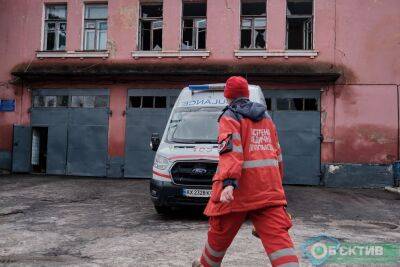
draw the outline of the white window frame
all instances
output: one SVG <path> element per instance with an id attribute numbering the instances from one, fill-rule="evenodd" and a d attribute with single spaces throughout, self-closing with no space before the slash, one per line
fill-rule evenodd
<path id="1" fill-rule="evenodd" d="M 312 14 L 310 15 L 288 15 L 287 12 L 288 8 L 286 7 L 286 32 L 285 49 L 288 50 L 307 51 L 311 51 L 313 50 L 315 46 L 314 42 L 315 22 L 315 15 L 314 17 L 315 11 L 315 0 L 312 0 Z M 289 24 L 288 22 L 289 18 L 301 18 L 308 19 L 308 21 L 304 22 L 303 25 L 303 48 L 301 49 L 290 49 L 288 48 L 289 42 Z M 309 48 L 307 48 L 308 40 L 307 36 L 306 31 L 310 31 L 307 29 L 306 24 L 311 24 L 311 43 Z M 286 4 L 287 6 L 288 1 L 289 0 L 286 0 Z"/>
<path id="2" fill-rule="evenodd" d="M 91 19 L 86 17 L 88 7 L 93 6 L 105 7 L 107 10 L 107 14 L 108 14 L 108 9 L 108 5 L 103 3 L 104 4 L 87 3 L 84 5 L 83 28 L 83 39 L 82 50 L 85 51 L 106 51 L 107 49 L 108 35 L 108 15 L 107 16 L 107 18 L 101 18 Z M 87 32 L 90 32 L 94 32 L 94 38 L 93 49 L 88 49 L 87 38 Z M 105 33 L 106 34 L 105 47 L 103 48 L 100 47 L 100 33 Z M 106 23 L 107 30 L 101 30 L 99 26 L 103 23 Z M 87 27 L 87 23 L 91 23 L 90 22 L 94 23 L 96 27 L 92 28 Z"/>
<path id="3" fill-rule="evenodd" d="M 205 36 L 207 37 L 207 14 L 204 16 L 185 16 L 183 15 L 184 7 L 185 4 L 189 4 L 192 2 L 183 2 L 182 7 L 182 20 L 181 25 L 182 29 L 181 34 L 181 40 L 180 44 L 181 50 L 186 51 L 192 51 L 199 50 L 201 51 L 206 49 L 207 45 L 207 39 L 206 37 L 205 40 L 205 47 L 203 48 L 199 48 L 198 42 L 200 29 L 203 29 L 205 32 Z M 182 43 L 183 43 L 183 39 L 184 29 L 187 28 L 191 28 L 189 27 L 185 27 L 184 25 L 184 21 L 187 20 L 193 20 L 192 33 L 192 48 L 183 48 Z M 200 28 L 196 25 L 203 20 L 204 20 L 206 25 L 205 28 Z M 207 2 L 198 2 L 205 4 L 207 9 Z"/>
<path id="4" fill-rule="evenodd" d="M 242 0 L 240 3 L 240 31 L 239 35 L 240 37 L 240 41 L 239 46 L 240 50 L 265 50 L 267 47 L 267 22 L 268 24 L 267 17 L 267 3 L 265 3 L 265 15 L 242 15 L 242 5 L 246 3 L 252 3 L 252 1 L 248 1 Z M 250 31 L 251 29 L 251 43 L 249 48 L 246 48 L 242 47 L 242 29 L 244 29 L 242 23 L 243 25 L 243 20 L 250 20 L 251 22 Z M 263 48 L 256 48 L 255 45 L 256 33 L 255 35 L 256 30 L 260 30 L 261 29 L 265 30 L 264 31 L 264 40 L 265 44 Z M 255 24 L 255 20 L 259 18 L 264 18 L 265 20 L 265 26 L 263 27 L 256 27 Z M 263 2 L 261 1 L 254 1 L 257 2 Z M 245 28 L 248 29 L 250 28 Z"/>
<path id="5" fill-rule="evenodd" d="M 162 51 L 162 47 L 163 45 L 162 43 L 160 49 L 153 49 L 153 35 L 154 35 L 153 31 L 156 29 L 161 29 L 162 34 L 163 36 L 163 20 L 164 10 L 162 10 L 162 16 L 160 17 L 156 17 L 142 18 L 142 6 L 155 5 L 161 5 L 163 9 L 163 2 L 155 2 L 151 3 L 143 2 L 144 3 L 140 3 L 139 13 L 138 34 L 138 50 L 141 51 Z M 144 22 L 150 22 L 150 49 L 148 50 L 143 50 L 142 23 Z M 161 27 L 154 27 L 154 26 L 157 22 L 161 22 Z"/>
<path id="6" fill-rule="evenodd" d="M 65 42 L 65 47 L 64 49 L 60 49 L 59 39 L 59 35 L 61 31 L 60 26 L 63 23 L 65 23 L 65 38 L 67 38 L 67 13 L 68 11 L 67 4 L 45 4 L 44 7 L 44 19 L 43 28 L 42 33 L 43 31 L 43 37 L 42 50 L 45 51 L 66 51 L 66 44 Z M 65 19 L 48 19 L 47 14 L 48 16 L 48 8 L 54 6 L 61 6 L 65 7 Z M 54 43 L 55 49 L 47 49 L 47 43 L 48 25 L 50 23 L 54 23 L 55 25 L 55 30 L 51 32 L 55 32 L 55 36 Z"/>

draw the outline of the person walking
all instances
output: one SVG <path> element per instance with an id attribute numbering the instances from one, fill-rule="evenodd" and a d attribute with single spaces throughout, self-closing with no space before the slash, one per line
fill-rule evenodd
<path id="1" fill-rule="evenodd" d="M 249 101 L 248 81 L 241 76 L 232 76 L 225 82 L 224 95 L 229 104 L 223 111 L 219 119 L 219 132 L 218 136 L 219 152 L 219 162 L 213 181 L 211 196 L 205 209 L 204 214 L 209 217 L 209 228 L 206 243 L 200 259 L 193 262 L 192 267 L 211 267 L 220 266 L 226 252 L 242 224 L 248 217 L 252 222 L 273 267 L 286 267 L 299 266 L 293 243 L 287 231 L 293 226 L 286 208 L 287 202 L 282 184 L 283 170 L 282 156 L 276 129 L 264 105 Z"/>

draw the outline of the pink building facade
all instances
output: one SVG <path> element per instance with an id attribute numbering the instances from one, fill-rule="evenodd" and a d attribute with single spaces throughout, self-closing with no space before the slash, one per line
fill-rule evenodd
<path id="1" fill-rule="evenodd" d="M 250 1 L 231 0 L 199 1 L 165 0 L 161 1 L 117 0 L 108 1 L 56 0 L 0 0 L 0 53 L 2 61 L 0 68 L 0 98 L 5 108 L 0 113 L 0 160 L 2 169 L 19 171 L 18 166 L 13 166 L 16 156 L 16 147 L 15 126 L 40 127 L 44 125 L 35 113 L 34 97 L 50 90 L 64 93 L 59 95 L 72 95 L 76 92 L 107 92 L 107 121 L 99 123 L 106 131 L 104 166 L 108 169 L 102 174 L 68 171 L 68 166 L 59 172 L 38 171 L 44 173 L 127 177 L 127 153 L 141 149 L 134 146 L 127 148 L 129 129 L 147 127 L 128 118 L 130 113 L 140 114 L 131 101 L 131 96 L 157 97 L 159 91 L 172 92 L 191 84 L 222 82 L 230 75 L 242 75 L 247 77 L 250 83 L 260 85 L 266 96 L 278 94 L 280 98 L 295 91 L 300 95 L 293 98 L 304 99 L 309 91 L 318 92 L 317 102 L 319 117 L 320 154 L 316 155 L 321 166 L 320 184 L 331 186 L 381 186 L 395 183 L 391 164 L 399 159 L 400 15 L 400 2 L 396 0 L 310 0 L 312 7 L 311 16 L 305 17 L 301 8 L 292 26 L 289 15 L 296 15 L 288 6 L 299 1 L 273 0 L 262 1 L 257 7 L 265 5 L 265 12 L 256 15 L 257 19 L 250 22 L 250 39 L 246 41 L 246 15 L 243 4 Z M 190 29 L 194 39 L 185 42 L 184 4 L 204 3 L 206 26 L 200 20 L 193 20 L 197 31 Z M 63 5 L 67 8 L 61 22 L 48 15 L 48 6 Z M 155 11 L 154 20 L 151 10 L 144 16 L 146 5 L 162 5 L 161 15 Z M 54 21 L 56 30 L 64 32 L 56 37 L 48 35 L 47 28 Z M 105 15 L 101 9 L 88 11 L 90 5 L 106 7 Z M 149 40 L 143 37 L 149 17 Z M 33 161 L 32 143 L 25 149 Z M 169 98 L 160 107 L 168 110 L 170 103 Z M 249 5 L 249 14 L 258 5 Z M 266 43 L 259 43 L 260 33 Z M 301 25 L 302 32 L 296 31 L 296 26 Z M 309 18 L 312 24 L 306 25 L 304 21 Z M 71 149 L 72 145 L 66 148 L 66 154 Z M 52 145 L 49 140 L 47 150 Z"/>

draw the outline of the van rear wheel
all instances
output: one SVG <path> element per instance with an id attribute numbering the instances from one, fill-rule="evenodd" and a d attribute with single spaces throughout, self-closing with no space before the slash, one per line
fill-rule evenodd
<path id="1" fill-rule="evenodd" d="M 166 206 L 160 206 L 154 205 L 154 207 L 157 213 L 160 214 L 169 214 L 171 212 L 171 208 Z"/>

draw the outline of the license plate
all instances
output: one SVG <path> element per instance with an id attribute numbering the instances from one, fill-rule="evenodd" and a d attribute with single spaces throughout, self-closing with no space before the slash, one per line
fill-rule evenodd
<path id="1" fill-rule="evenodd" d="M 211 190 L 205 189 L 183 189 L 183 196 L 190 197 L 202 197 L 207 198 L 205 197 L 210 197 L 211 193 Z"/>

